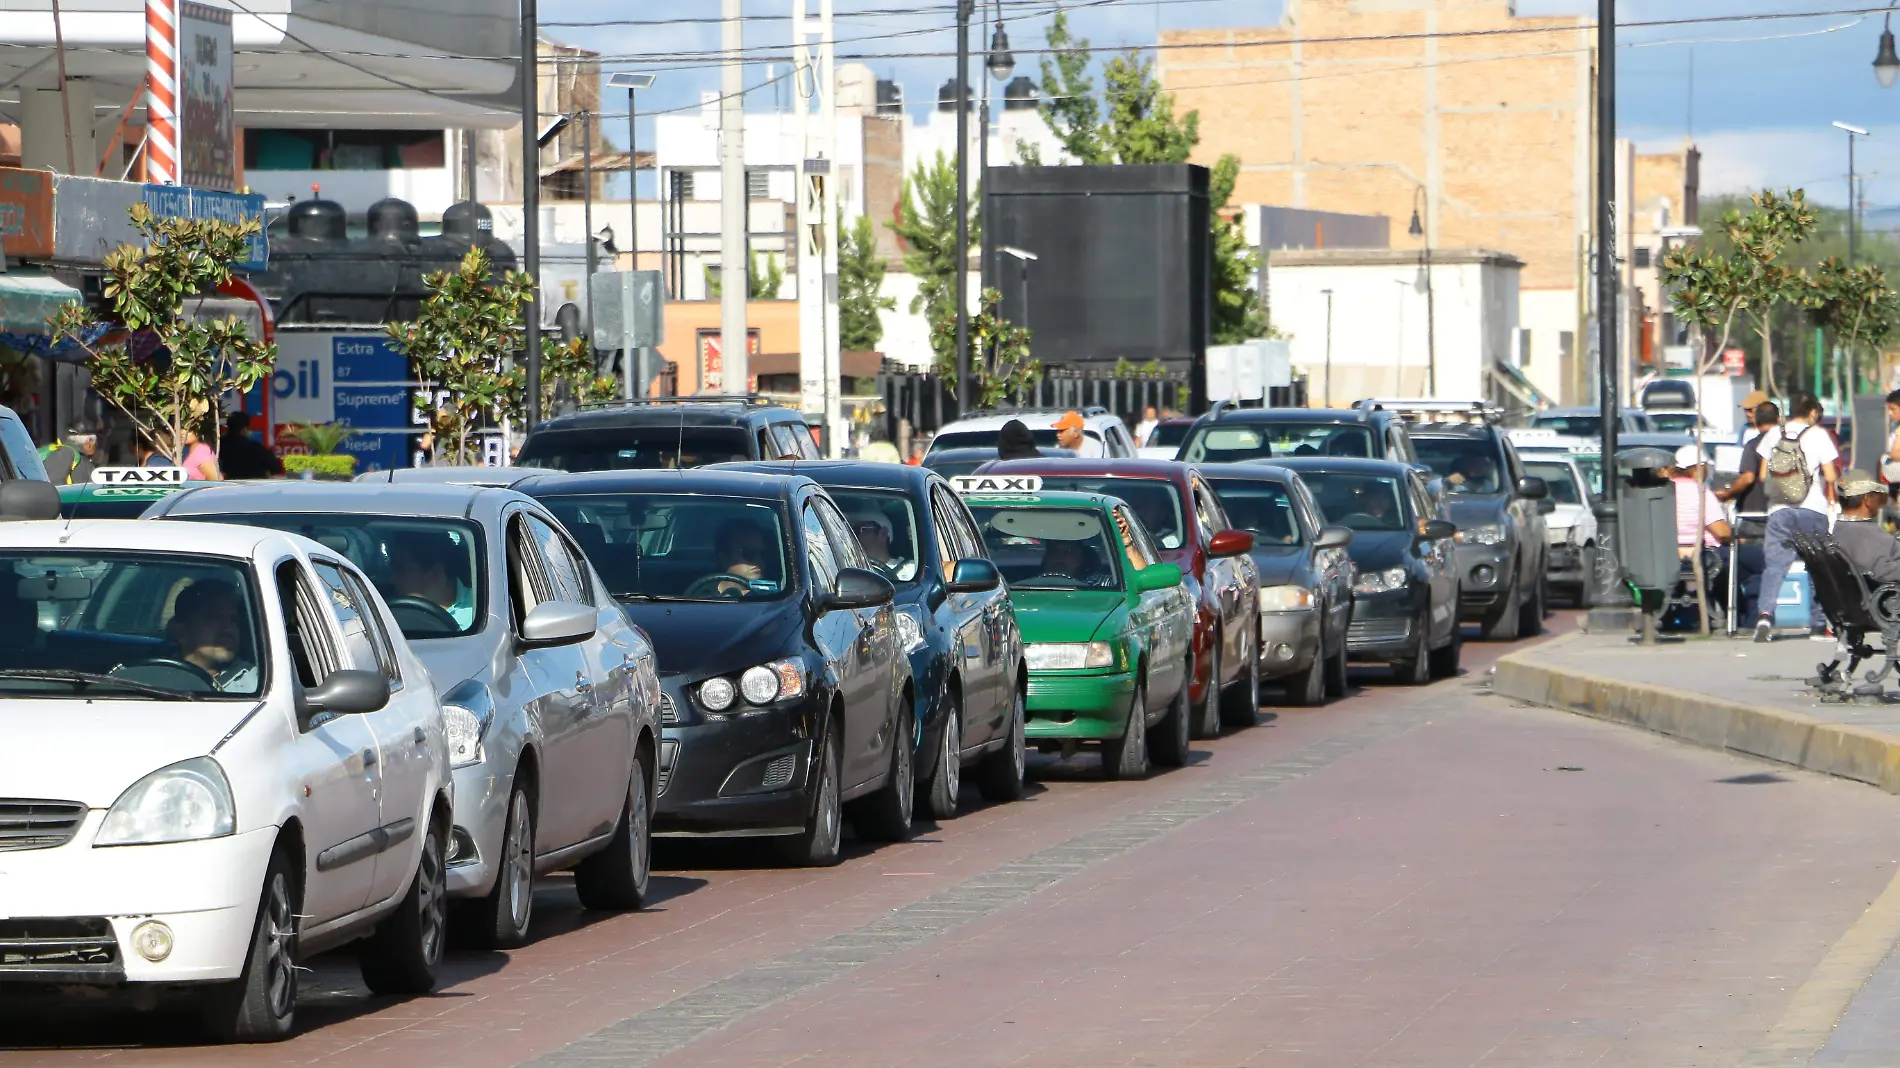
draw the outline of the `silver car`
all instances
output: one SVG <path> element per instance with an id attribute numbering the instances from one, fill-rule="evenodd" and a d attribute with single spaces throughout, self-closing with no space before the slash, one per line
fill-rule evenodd
<path id="1" fill-rule="evenodd" d="M 627 618 L 561 524 L 537 502 L 511 490 L 489 486 L 281 482 L 195 486 L 173 495 L 144 514 L 146 519 L 185 518 L 243 523 L 300 533 L 346 556 L 371 578 L 441 693 L 454 768 L 455 812 L 447 881 L 452 897 L 468 898 L 466 922 L 476 942 L 497 949 L 521 944 L 528 936 L 534 874 L 572 868 L 582 905 L 599 909 L 638 909 L 647 895 L 657 745 L 659 692 L 651 643 Z"/>

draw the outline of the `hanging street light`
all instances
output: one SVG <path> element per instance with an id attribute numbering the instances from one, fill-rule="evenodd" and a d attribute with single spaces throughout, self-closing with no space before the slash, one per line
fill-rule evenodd
<path id="1" fill-rule="evenodd" d="M 1873 62 L 1874 73 L 1881 87 L 1890 89 L 1900 75 L 1900 54 L 1896 54 L 1895 36 L 1890 26 L 1891 14 L 1889 13 L 1884 24 L 1876 57 Z"/>
<path id="2" fill-rule="evenodd" d="M 1007 34 L 1001 19 L 997 18 L 991 40 L 986 65 L 988 72 L 999 82 L 1007 80 L 1015 70 L 1015 60 L 1011 51 Z M 1886 42 L 1887 50 L 1886 54 L 1892 56 L 1892 42 L 1890 34 Z"/>

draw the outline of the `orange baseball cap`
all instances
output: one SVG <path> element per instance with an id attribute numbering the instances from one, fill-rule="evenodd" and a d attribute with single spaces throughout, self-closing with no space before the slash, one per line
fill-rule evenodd
<path id="1" fill-rule="evenodd" d="M 1766 393 L 1760 390 L 1755 390 L 1748 394 L 1741 403 L 1741 409 L 1750 410 L 1767 402 L 1771 399 Z"/>
<path id="2" fill-rule="evenodd" d="M 1055 422 L 1055 429 L 1069 429 L 1080 430 L 1085 427 L 1085 421 L 1079 412 L 1073 411 L 1068 411 Z"/>

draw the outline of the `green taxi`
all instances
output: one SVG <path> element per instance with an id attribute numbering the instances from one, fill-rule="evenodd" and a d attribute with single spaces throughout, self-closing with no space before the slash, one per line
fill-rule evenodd
<path id="1" fill-rule="evenodd" d="M 984 493 L 996 479 L 961 475 L 956 480 L 992 557 L 1006 579 L 1024 644 L 1029 679 L 1025 741 L 1043 751 L 1072 751 L 1084 742 L 1100 744 L 1105 777 L 1115 779 L 1144 777 L 1151 763 L 1180 767 L 1188 758 L 1190 720 L 1187 665 L 1195 605 L 1177 566 L 1160 562 L 1160 553 L 1131 507 L 1116 497 L 1080 492 L 1039 492 L 1040 478 L 1016 476 L 1007 494 Z"/>
<path id="2" fill-rule="evenodd" d="M 77 483 L 58 487 L 62 517 L 68 519 L 132 519 L 140 517 L 152 504 L 184 488 L 182 484 L 163 483 L 136 485 L 106 485 L 90 483 Z"/>

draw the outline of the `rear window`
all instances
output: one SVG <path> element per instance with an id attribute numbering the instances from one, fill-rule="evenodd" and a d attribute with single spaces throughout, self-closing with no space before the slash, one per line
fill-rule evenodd
<path id="1" fill-rule="evenodd" d="M 1233 425 L 1205 424 L 1187 440 L 1180 457 L 1187 462 L 1238 462 L 1272 457 L 1274 453 L 1266 428 L 1256 425 Z"/>
<path id="2" fill-rule="evenodd" d="M 607 470 L 639 470 L 689 468 L 718 463 L 757 459 L 753 434 L 745 428 L 734 426 L 668 426 L 656 424 L 650 426 L 541 431 L 529 436 L 516 462 L 521 466 L 576 472 Z"/>
<path id="3" fill-rule="evenodd" d="M 1253 533 L 1259 543 L 1269 545 L 1298 545 L 1303 540 L 1288 487 L 1283 483 L 1251 479 L 1226 479 L 1215 477 L 1208 480 L 1233 526 Z"/>
<path id="4" fill-rule="evenodd" d="M 1128 503 L 1162 550 L 1178 549 L 1185 543 L 1179 489 L 1169 480 L 1100 476 L 1070 476 L 1044 475 L 1042 481 L 1043 489 L 1096 493 L 1120 498 Z"/>
<path id="5" fill-rule="evenodd" d="M 1185 440 L 1188 431 L 1193 425 L 1191 421 L 1159 424 L 1153 429 L 1146 442 L 1147 447 L 1177 446 Z"/>
<path id="6" fill-rule="evenodd" d="M 1000 434 L 1000 428 L 993 430 L 975 430 L 955 431 L 939 434 L 931 440 L 930 452 L 959 448 L 996 448 Z M 1057 430 L 1052 429 L 1035 429 L 1030 432 L 1035 443 L 1041 450 L 1058 446 Z M 1095 430 L 1084 429 L 1084 437 L 1099 442 L 1103 439 Z"/>

